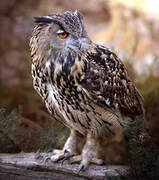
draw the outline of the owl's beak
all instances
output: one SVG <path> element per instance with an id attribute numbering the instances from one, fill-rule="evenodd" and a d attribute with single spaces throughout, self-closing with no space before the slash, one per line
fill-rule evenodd
<path id="1" fill-rule="evenodd" d="M 91 40 L 90 39 L 86 37 L 82 37 L 76 38 L 74 36 L 74 38 L 68 41 L 67 44 L 68 42 L 68 47 L 73 49 L 77 51 L 79 50 L 82 51 L 80 50 L 85 50 L 89 48 L 91 43 Z"/>
<path id="2" fill-rule="evenodd" d="M 89 48 L 91 44 L 91 40 L 89 38 L 85 37 L 80 37 L 79 39 L 78 37 L 79 49 L 88 49 Z"/>

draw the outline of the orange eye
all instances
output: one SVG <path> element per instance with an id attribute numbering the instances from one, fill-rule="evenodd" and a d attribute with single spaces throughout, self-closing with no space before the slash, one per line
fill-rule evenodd
<path id="1" fill-rule="evenodd" d="M 67 32 L 61 32 L 63 33 L 59 33 L 58 36 L 63 39 L 67 38 L 68 34 Z"/>

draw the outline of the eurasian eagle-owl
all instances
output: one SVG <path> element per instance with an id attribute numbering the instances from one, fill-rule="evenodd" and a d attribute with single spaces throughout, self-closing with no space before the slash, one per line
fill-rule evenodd
<path id="1" fill-rule="evenodd" d="M 143 99 L 139 92 L 130 79 L 128 73 L 120 59 L 109 49 L 103 46 L 93 43 L 87 34 L 83 24 L 83 15 L 78 11 L 73 12 L 67 11 L 68 12 L 39 17 L 35 17 L 35 25 L 30 42 L 32 65 L 32 74 L 34 87 L 43 100 L 50 114 L 70 129 L 70 135 L 62 150 L 55 150 L 50 160 L 55 161 L 66 157 L 64 156 L 70 157 L 70 162 L 81 162 L 81 168 L 85 169 L 89 163 L 103 164 L 102 160 L 98 158 L 98 148 L 103 141 L 110 141 L 117 137 L 123 130 L 123 124 L 126 117 L 144 116 Z"/>

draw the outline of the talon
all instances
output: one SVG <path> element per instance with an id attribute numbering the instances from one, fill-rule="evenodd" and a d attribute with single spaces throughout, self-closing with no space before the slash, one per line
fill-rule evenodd
<path id="1" fill-rule="evenodd" d="M 46 151 L 49 152 L 53 152 L 53 148 L 50 148 Z"/>
<path id="2" fill-rule="evenodd" d="M 84 165 L 80 165 L 78 173 L 79 173 L 84 170 Z"/>
<path id="3" fill-rule="evenodd" d="M 61 165 L 63 165 L 64 161 L 69 160 L 69 157 L 64 157 L 61 162 Z"/>
<path id="4" fill-rule="evenodd" d="M 49 157 L 45 157 L 42 163 L 42 164 L 46 165 L 46 162 L 51 158 Z"/>
<path id="5" fill-rule="evenodd" d="M 64 151 L 64 154 L 68 153 L 68 150 L 66 148 Z"/>
<path id="6" fill-rule="evenodd" d="M 106 169 L 108 169 L 108 165 L 106 161 L 104 159 L 102 165 L 105 165 L 106 167 Z"/>
<path id="7" fill-rule="evenodd" d="M 105 160 L 103 160 L 102 165 L 107 165 L 107 164 Z"/>
<path id="8" fill-rule="evenodd" d="M 70 152 L 66 149 L 64 151 L 64 157 L 69 157 L 70 156 Z"/>

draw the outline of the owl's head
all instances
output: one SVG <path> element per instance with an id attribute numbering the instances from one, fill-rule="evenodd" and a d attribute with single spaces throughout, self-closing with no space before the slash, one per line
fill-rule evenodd
<path id="1" fill-rule="evenodd" d="M 79 10 L 73 11 L 75 12 L 68 11 L 64 13 L 58 14 L 52 14 L 47 16 L 39 17 L 35 17 L 35 23 L 37 24 L 32 35 L 38 38 L 37 42 L 42 49 L 46 51 L 51 49 L 54 50 L 59 51 L 63 54 L 68 53 L 66 52 L 72 49 L 76 51 L 82 51 L 88 49 L 91 43 L 91 41 L 88 36 L 86 32 L 82 21 L 83 17 Z"/>

